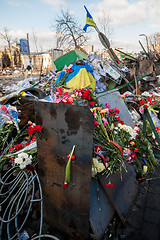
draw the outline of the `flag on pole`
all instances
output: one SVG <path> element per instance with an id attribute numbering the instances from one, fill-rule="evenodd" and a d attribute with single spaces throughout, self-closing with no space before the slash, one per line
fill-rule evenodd
<path id="1" fill-rule="evenodd" d="M 86 24 L 83 29 L 85 31 L 86 33 L 86 31 L 89 26 L 96 27 L 96 24 L 93 19 L 91 15 L 87 9 L 85 5 L 84 8 L 85 8 L 87 13 L 86 20 Z"/>

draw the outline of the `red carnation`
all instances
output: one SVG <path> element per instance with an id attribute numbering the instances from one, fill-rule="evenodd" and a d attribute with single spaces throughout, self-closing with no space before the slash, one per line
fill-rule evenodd
<path id="1" fill-rule="evenodd" d="M 31 135 L 34 133 L 34 127 L 33 126 L 29 126 L 28 129 L 28 134 Z"/>
<path id="2" fill-rule="evenodd" d="M 113 188 L 113 184 L 109 183 L 104 185 L 108 188 Z"/>
<path id="3" fill-rule="evenodd" d="M 67 72 L 71 73 L 75 70 L 71 68 L 69 70 L 67 67 L 66 72 Z"/>
<path id="4" fill-rule="evenodd" d="M 36 168 L 31 165 L 29 165 L 25 168 L 29 171 L 32 171 L 32 173 L 35 169 Z"/>
<path id="5" fill-rule="evenodd" d="M 140 102 L 140 106 L 141 105 L 145 104 L 145 100 L 141 100 Z"/>
<path id="6" fill-rule="evenodd" d="M 34 131 L 38 132 L 42 132 L 40 131 L 44 128 L 40 125 L 38 125 L 34 127 Z"/>
<path id="7" fill-rule="evenodd" d="M 94 124 L 94 125 L 96 128 L 99 124 L 95 119 Z"/>
<path id="8" fill-rule="evenodd" d="M 132 152 L 130 155 L 130 157 L 134 160 L 136 160 L 137 157 L 135 153 Z"/>
<path id="9" fill-rule="evenodd" d="M 136 148 L 132 151 L 137 152 L 140 150 L 137 148 Z"/>
<path id="10" fill-rule="evenodd" d="M 27 146 L 31 144 L 27 142 L 26 144 L 25 142 L 25 146 Z"/>
<path id="11" fill-rule="evenodd" d="M 143 108 L 148 108 L 148 105 L 144 104 L 146 105 L 143 105 Z"/>
<path id="12" fill-rule="evenodd" d="M 73 154 L 71 158 L 72 160 L 75 159 L 75 155 Z M 70 157 L 69 153 L 67 156 L 68 160 Z"/>
<path id="13" fill-rule="evenodd" d="M 93 101 L 92 101 L 88 104 L 91 106 L 92 106 L 96 103 Z"/>

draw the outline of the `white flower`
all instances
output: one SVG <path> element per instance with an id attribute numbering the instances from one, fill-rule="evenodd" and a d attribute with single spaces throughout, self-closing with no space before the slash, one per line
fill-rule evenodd
<path id="1" fill-rule="evenodd" d="M 22 169 L 26 168 L 26 163 L 24 162 L 19 165 L 20 169 Z"/>
<path id="2" fill-rule="evenodd" d="M 119 124 L 118 123 L 118 127 L 121 129 L 122 129 L 127 132 L 131 135 L 130 140 L 132 139 L 136 139 L 135 138 L 137 135 L 137 131 L 140 129 L 137 127 L 136 126 L 133 130 L 133 128 L 129 126 L 124 124 L 125 125 Z"/>
<path id="3" fill-rule="evenodd" d="M 21 164 L 23 161 L 24 160 L 20 157 L 16 157 L 18 158 L 15 158 L 15 163 L 17 164 Z"/>
<path id="4" fill-rule="evenodd" d="M 93 163 L 93 168 L 96 168 L 97 172 L 99 173 L 103 171 L 104 169 L 105 171 L 105 167 L 104 164 L 99 162 L 97 159 L 98 158 L 94 158 L 92 159 Z"/>
<path id="5" fill-rule="evenodd" d="M 16 156 L 14 163 L 15 161 L 15 164 L 19 165 L 20 169 L 22 169 L 26 168 L 26 166 L 31 164 L 32 162 L 32 155 L 29 156 L 27 153 L 21 152 L 23 153 L 19 153 L 18 156 L 17 158 Z"/>
<path id="6" fill-rule="evenodd" d="M 23 152 L 21 153 L 19 153 L 18 156 L 19 157 L 23 159 L 23 158 L 27 158 L 28 156 L 28 154 Z"/>

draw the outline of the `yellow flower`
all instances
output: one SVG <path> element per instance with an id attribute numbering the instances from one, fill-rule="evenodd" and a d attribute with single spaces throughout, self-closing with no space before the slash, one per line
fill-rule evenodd
<path id="1" fill-rule="evenodd" d="M 133 141 L 132 140 L 129 144 L 133 146 L 135 145 L 135 142 Z"/>
<path id="2" fill-rule="evenodd" d="M 90 108 L 90 110 L 91 112 L 96 111 L 96 108 Z"/>
<path id="3" fill-rule="evenodd" d="M 26 96 L 26 93 L 25 92 L 21 92 L 20 95 L 22 96 Z"/>
<path id="4" fill-rule="evenodd" d="M 141 99 L 139 96 L 138 100 L 140 101 Z"/>

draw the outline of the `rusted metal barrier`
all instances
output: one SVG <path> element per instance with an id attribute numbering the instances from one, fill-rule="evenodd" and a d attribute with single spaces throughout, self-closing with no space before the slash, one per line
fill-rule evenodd
<path id="1" fill-rule="evenodd" d="M 92 159 L 93 137 L 93 116 L 89 109 L 84 107 L 76 107 L 69 105 L 49 103 L 39 102 L 35 102 L 36 122 L 44 127 L 42 137 L 38 137 L 37 151 L 38 155 L 39 173 L 43 190 L 44 206 L 44 218 L 52 225 L 71 235 L 74 239 L 87 239 L 89 232 L 89 223 L 90 201 L 91 179 Z M 64 188 L 65 172 L 65 168 L 68 160 L 66 156 L 71 152 L 73 145 L 77 146 L 74 153 L 76 157 L 75 161 L 71 165 L 71 181 L 66 188 Z"/>
<path id="2" fill-rule="evenodd" d="M 70 105 L 50 103 L 46 102 L 35 102 L 36 123 L 43 126 L 42 135 L 37 137 L 37 145 L 39 172 L 43 193 L 44 209 L 44 218 L 51 226 L 59 228 L 63 232 L 67 233 L 74 239 L 87 239 L 91 229 L 95 239 L 101 239 L 109 223 L 113 217 L 116 210 L 124 224 L 127 213 L 130 208 L 137 193 L 136 188 L 135 177 L 132 170 L 128 168 L 128 172 L 124 174 L 124 178 L 122 182 L 119 175 L 113 176 L 113 182 L 115 186 L 115 190 L 112 189 L 108 190 L 104 187 L 108 180 L 104 175 L 99 174 L 97 180 L 91 178 L 92 161 L 93 139 L 94 124 L 93 123 L 93 116 L 88 107 L 78 107 Z M 66 156 L 71 152 L 73 145 L 77 146 L 74 153 L 77 158 L 71 164 L 71 181 L 66 188 L 64 188 L 65 170 L 68 160 Z M 101 210 L 99 209 L 99 203 Z"/>

